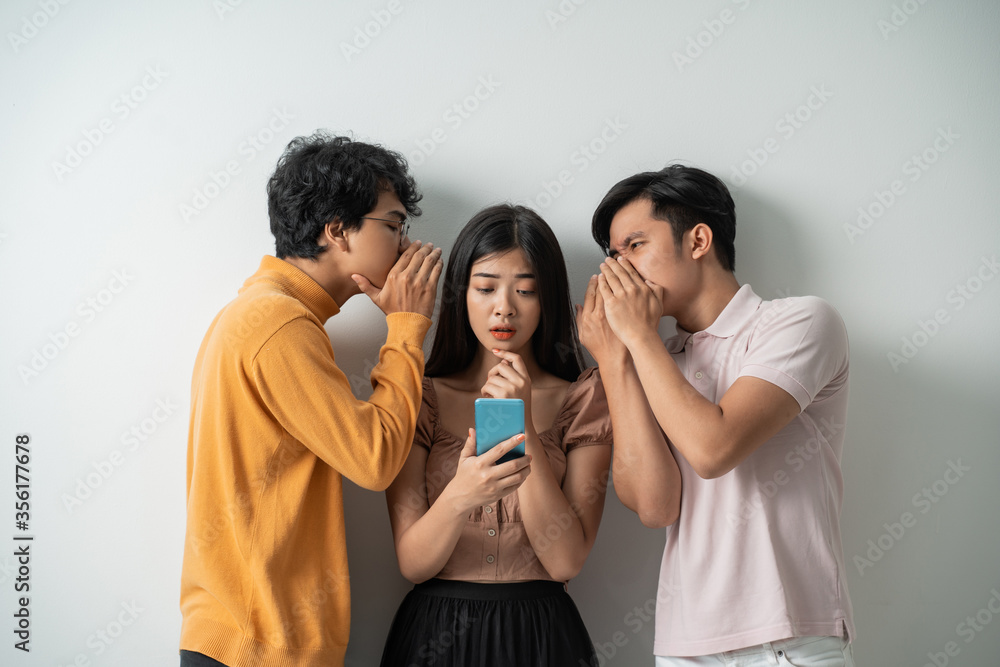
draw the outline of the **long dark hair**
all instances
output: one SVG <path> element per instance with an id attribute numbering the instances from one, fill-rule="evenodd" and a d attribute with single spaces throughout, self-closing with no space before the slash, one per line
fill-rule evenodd
<path id="1" fill-rule="evenodd" d="M 473 362 L 479 342 L 469 324 L 466 297 L 471 269 L 474 263 L 484 257 L 518 249 L 523 251 L 535 272 L 541 312 L 539 324 L 531 339 L 533 353 L 536 361 L 543 370 L 568 381 L 576 381 L 583 367 L 564 259 L 556 237 L 546 222 L 536 213 L 527 207 L 502 204 L 485 208 L 472 217 L 460 233 L 451 251 L 446 270 L 443 296 L 432 349 L 425 368 L 425 375 L 432 377 L 449 375 L 465 369 Z"/>

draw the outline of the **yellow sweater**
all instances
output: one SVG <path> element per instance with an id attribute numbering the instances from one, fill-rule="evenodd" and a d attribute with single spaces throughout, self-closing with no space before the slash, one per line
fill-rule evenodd
<path id="1" fill-rule="evenodd" d="M 420 404 L 424 363 L 422 344 L 431 320 L 414 312 L 387 315 L 388 335 L 370 379 L 375 390 L 368 402 L 355 399 L 345 374 L 338 368 L 324 322 L 340 309 L 328 293 L 307 275 L 287 262 L 267 256 L 236 298 L 219 313 L 206 334 L 194 366 L 187 466 L 187 524 L 181 585 L 182 630 L 180 648 L 202 653 L 233 667 L 342 665 L 349 634 L 350 598 L 342 493 L 342 474 L 367 489 L 384 490 L 402 467 L 411 445 Z"/>

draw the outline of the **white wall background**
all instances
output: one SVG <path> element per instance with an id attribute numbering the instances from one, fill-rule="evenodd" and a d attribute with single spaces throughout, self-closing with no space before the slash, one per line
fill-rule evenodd
<path id="1" fill-rule="evenodd" d="M 380 142 L 407 154 L 426 198 L 415 236 L 449 247 L 474 210 L 500 200 L 532 202 L 555 228 L 567 256 L 577 300 L 601 256 L 589 236 L 590 215 L 607 188 L 624 176 L 680 160 L 711 170 L 731 183 L 738 207 L 737 276 L 764 297 L 817 293 L 837 306 L 851 331 L 853 376 L 845 469 L 844 543 L 858 628 L 856 655 L 862 665 L 1000 665 L 1000 577 L 998 329 L 1000 300 L 997 167 L 1000 12 L 996 2 L 892 0 L 813 3 L 753 0 L 697 2 L 352 2 L 229 0 L 159 3 L 4 0 L 0 14 L 2 77 L 0 263 L 2 330 L 0 536 L 0 665 L 175 665 L 179 628 L 178 593 L 183 534 L 186 431 L 191 367 L 207 324 L 272 248 L 263 185 L 288 139 L 323 127 Z M 602 529 L 587 566 L 570 587 L 606 665 L 651 665 L 653 626 L 632 611 L 654 596 L 663 532 L 646 530 L 610 493 Z M 390 618 L 407 587 L 396 569 L 383 496 L 351 487 L 347 496 L 354 618 L 348 664 L 375 665 Z M 15 650 L 14 440 L 20 432 L 31 435 L 31 654 Z M 328 325 L 339 359 L 362 393 L 386 326 L 375 306 L 358 296 Z"/>

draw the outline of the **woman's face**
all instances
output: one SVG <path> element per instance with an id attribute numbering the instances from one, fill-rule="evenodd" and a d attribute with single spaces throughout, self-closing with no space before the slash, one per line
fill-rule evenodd
<path id="1" fill-rule="evenodd" d="M 521 354 L 525 348 L 530 349 L 529 343 L 539 323 L 541 311 L 534 268 L 520 248 L 482 257 L 472 265 L 466 299 L 470 326 L 481 344 L 488 349 L 496 348 Z"/>

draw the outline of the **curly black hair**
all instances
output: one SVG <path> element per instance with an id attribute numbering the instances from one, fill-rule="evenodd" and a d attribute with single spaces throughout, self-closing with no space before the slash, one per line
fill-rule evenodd
<path id="1" fill-rule="evenodd" d="M 287 145 L 267 186 L 269 219 L 278 258 L 293 257 L 315 258 L 326 249 L 316 243 L 326 224 L 337 218 L 343 230 L 358 229 L 362 223 L 361 217 L 376 207 L 380 192 L 393 190 L 411 217 L 419 216 L 421 211 L 417 204 L 422 197 L 408 172 L 405 158 L 400 154 L 377 145 L 360 142 L 344 136 L 332 136 L 320 130 L 312 135 L 297 137 Z"/>

